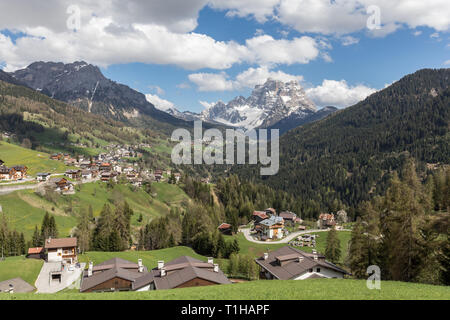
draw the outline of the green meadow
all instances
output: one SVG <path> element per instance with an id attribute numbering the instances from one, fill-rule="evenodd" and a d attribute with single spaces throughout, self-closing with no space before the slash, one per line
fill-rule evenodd
<path id="1" fill-rule="evenodd" d="M 0 159 L 4 161 L 6 166 L 23 165 L 28 166 L 28 174 L 33 176 L 40 172 L 44 172 L 59 173 L 65 172 L 68 168 L 63 162 L 51 160 L 49 153 L 40 152 L 28 149 L 12 144 L 0 140 Z"/>
<path id="2" fill-rule="evenodd" d="M 44 294 L 0 294 L 0 299 L 11 300 L 133 300 L 255 300 L 263 301 L 268 300 L 437 300 L 450 300 L 450 287 L 387 281 L 382 281 L 380 290 L 368 290 L 365 280 L 333 279 L 314 279 L 312 280 L 291 281 L 265 280 L 226 285 L 142 292 L 93 293 L 75 293 L 71 292 L 48 295 Z"/>

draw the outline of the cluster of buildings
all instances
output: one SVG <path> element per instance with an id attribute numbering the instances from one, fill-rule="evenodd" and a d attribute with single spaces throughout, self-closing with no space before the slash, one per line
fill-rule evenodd
<path id="1" fill-rule="evenodd" d="M 169 262 L 158 261 L 157 266 L 150 270 L 144 265 L 142 259 L 138 259 L 137 263 L 116 257 L 95 265 L 89 261 L 88 268 L 82 271 L 81 276 L 80 292 L 105 292 L 165 290 L 180 288 L 228 284 L 232 283 L 223 272 L 213 258 L 208 258 L 204 261 L 187 256 L 181 256 Z M 260 269 L 260 279 L 299 280 L 317 278 L 344 278 L 346 271 L 327 261 L 323 255 L 318 254 L 315 250 L 310 254 L 288 246 L 286 246 L 274 251 L 266 253 L 255 260 Z M 44 246 L 39 248 L 30 248 L 26 258 L 43 259 L 49 262 L 59 262 L 68 268 L 78 262 L 77 238 L 69 238 L 53 239 L 46 239 Z M 52 276 L 57 276 L 57 271 Z"/>
<path id="2" fill-rule="evenodd" d="M 0 161 L 0 181 L 16 181 L 25 179 L 27 177 L 27 173 L 28 169 L 26 166 L 22 165 L 18 165 L 10 167 L 5 166 L 3 161 L 1 159 Z"/>
<path id="3" fill-rule="evenodd" d="M 271 239 L 282 239 L 287 233 L 285 227 L 288 225 L 294 226 L 296 224 L 300 224 L 304 221 L 298 217 L 295 213 L 287 211 L 281 212 L 278 216 L 274 208 L 269 208 L 263 211 L 254 211 L 252 215 L 252 219 L 254 222 L 254 230 L 260 240 L 265 241 Z"/>

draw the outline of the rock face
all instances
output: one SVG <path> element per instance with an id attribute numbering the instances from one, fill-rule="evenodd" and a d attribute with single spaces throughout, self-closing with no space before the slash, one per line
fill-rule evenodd
<path id="1" fill-rule="evenodd" d="M 86 111 L 114 118 L 120 120 L 127 120 L 138 117 L 143 114 L 151 117 L 157 120 L 168 122 L 171 120 L 179 121 L 179 120 L 155 108 L 152 104 L 148 102 L 143 94 L 134 90 L 127 86 L 115 82 L 103 76 L 99 68 L 85 62 L 81 61 L 67 64 L 51 62 L 36 62 L 30 65 L 26 68 L 15 72 L 11 74 L 13 78 L 53 98 L 70 103 Z"/>
<path id="2" fill-rule="evenodd" d="M 316 108 L 313 102 L 308 99 L 302 87 L 295 81 L 284 83 L 284 82 L 268 79 L 265 84 L 256 86 L 249 98 L 240 96 L 235 98 L 226 104 L 221 101 L 201 113 L 200 117 L 205 121 L 213 121 L 249 130 L 255 128 L 266 128 L 271 126 L 283 119 L 294 115 L 299 118 L 305 118 L 315 113 Z"/>

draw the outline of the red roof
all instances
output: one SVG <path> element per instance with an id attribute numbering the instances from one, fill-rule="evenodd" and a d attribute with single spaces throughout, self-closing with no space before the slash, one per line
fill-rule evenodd
<path id="1" fill-rule="evenodd" d="M 263 211 L 254 211 L 253 214 L 253 216 L 259 216 L 262 220 L 263 218 L 263 220 L 268 218 L 268 215 Z"/>
<path id="2" fill-rule="evenodd" d="M 219 229 L 225 230 L 231 228 L 231 225 L 226 223 L 222 223 L 218 228 Z"/>
<path id="3" fill-rule="evenodd" d="M 43 249 L 43 247 L 38 247 L 34 248 L 29 248 L 28 250 L 28 254 L 38 254 L 42 253 Z"/>
<path id="4" fill-rule="evenodd" d="M 53 239 L 47 239 L 45 242 L 45 248 L 49 249 L 60 248 L 65 248 L 76 247 L 77 245 L 77 238 L 75 237 L 71 238 L 67 238 Z"/>

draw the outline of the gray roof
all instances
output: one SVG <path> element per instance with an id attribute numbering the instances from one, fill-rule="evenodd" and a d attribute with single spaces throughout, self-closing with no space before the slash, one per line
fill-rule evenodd
<path id="1" fill-rule="evenodd" d="M 321 267 L 330 269 L 347 275 L 346 271 L 327 261 L 323 255 L 317 254 L 318 260 L 314 260 L 314 254 L 305 252 L 288 246 L 286 246 L 269 253 L 269 258 L 265 261 L 263 257 L 254 260 L 258 264 L 278 279 L 283 280 L 287 280 L 295 278 L 315 267 Z M 299 256 L 301 260 L 299 263 Z"/>
<path id="2" fill-rule="evenodd" d="M 161 277 L 161 271 L 155 268 L 151 272 L 154 278 L 154 282 L 156 289 L 170 289 L 178 287 L 184 283 L 185 283 L 196 278 L 200 278 L 217 284 L 230 284 L 231 282 L 223 273 L 220 269 L 216 272 L 214 272 L 214 265 L 199 260 L 188 256 L 183 256 L 166 264 L 164 268 L 166 271 L 166 275 Z"/>
<path id="3" fill-rule="evenodd" d="M 104 282 L 117 277 L 132 282 L 132 290 L 138 289 L 137 285 L 143 286 L 152 282 L 152 277 L 148 278 L 149 272 L 145 266 L 143 272 L 138 272 L 138 264 L 119 258 L 113 258 L 103 262 L 93 267 L 93 274 L 89 278 L 87 270 L 84 271 L 80 290 L 82 292 L 86 291 Z"/>
<path id="4" fill-rule="evenodd" d="M 275 216 L 271 216 L 271 217 L 260 222 L 260 224 L 264 225 L 269 227 L 274 225 L 276 224 L 280 224 L 284 221 L 282 217 Z"/>
<path id="5" fill-rule="evenodd" d="M 13 279 L 8 280 L 1 282 L 0 283 L 0 293 L 3 293 L 7 291 L 9 292 L 10 286 L 11 284 L 13 287 L 14 293 L 25 293 L 32 292 L 36 289 L 34 287 L 20 278 L 15 278 Z"/>

